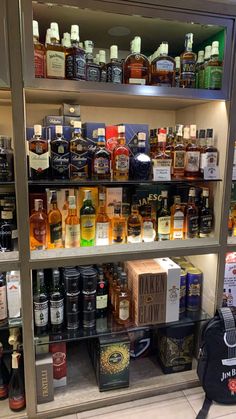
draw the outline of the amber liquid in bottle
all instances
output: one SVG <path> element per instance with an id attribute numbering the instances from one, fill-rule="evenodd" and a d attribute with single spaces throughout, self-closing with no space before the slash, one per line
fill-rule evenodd
<path id="1" fill-rule="evenodd" d="M 33 250 L 44 250 L 47 248 L 48 236 L 48 220 L 47 216 L 43 210 L 43 200 L 39 199 L 34 200 L 35 206 L 35 210 L 31 216 L 30 219 L 30 249 Z"/>
<path id="2" fill-rule="evenodd" d="M 149 85 L 149 76 L 150 66 L 147 57 L 141 54 L 141 38 L 136 36 L 133 42 L 131 52 L 125 60 L 124 65 L 124 83 L 128 84 Z"/>
<path id="3" fill-rule="evenodd" d="M 57 192 L 52 190 L 51 195 L 52 193 L 51 200 L 51 208 L 48 214 L 49 233 L 49 237 L 48 248 L 61 248 L 63 247 L 62 242 L 62 216 L 60 211 L 57 206 Z"/>
<path id="4" fill-rule="evenodd" d="M 119 126 L 118 129 L 118 144 L 113 151 L 113 174 L 114 180 L 128 180 L 129 178 L 129 155 L 130 153 L 128 147 L 124 144 L 126 143 L 125 138 L 125 126 Z"/>
<path id="5" fill-rule="evenodd" d="M 34 20 L 33 21 L 33 35 L 34 53 L 35 78 L 44 78 L 45 76 L 45 53 L 46 49 L 44 45 L 39 42 L 39 35 L 38 22 Z"/>
<path id="6" fill-rule="evenodd" d="M 172 153 L 173 169 L 173 177 L 178 178 L 183 178 L 185 173 L 185 157 L 186 155 L 185 146 L 183 142 L 183 125 L 177 125 L 176 139 L 176 143 L 174 147 L 174 149 Z"/>
<path id="7" fill-rule="evenodd" d="M 198 144 L 197 145 L 196 134 L 196 125 L 190 125 L 190 142 L 186 147 L 186 151 L 185 172 L 185 177 L 192 178 L 199 177 L 200 175 L 199 168 L 200 170 L 200 148 Z"/>

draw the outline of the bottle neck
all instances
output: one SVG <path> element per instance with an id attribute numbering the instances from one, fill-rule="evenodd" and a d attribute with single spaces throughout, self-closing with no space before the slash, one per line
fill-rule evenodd
<path id="1" fill-rule="evenodd" d="M 163 208 L 167 209 L 168 207 L 168 200 L 165 196 L 163 199 L 162 197 L 162 208 Z"/>
<path id="2" fill-rule="evenodd" d="M 97 142 L 98 147 L 105 148 L 106 142 L 105 143 L 105 138 L 103 137 L 98 137 L 98 144 Z"/>
<path id="3" fill-rule="evenodd" d="M 145 151 L 145 142 L 141 141 L 139 141 L 138 144 L 138 149 L 139 153 L 144 153 Z"/>
<path id="4" fill-rule="evenodd" d="M 33 42 L 34 44 L 38 44 L 39 42 L 39 37 L 37 36 L 33 36 Z"/>
<path id="5" fill-rule="evenodd" d="M 188 203 L 191 204 L 195 204 L 195 197 L 190 195 L 189 194 Z"/>
<path id="6" fill-rule="evenodd" d="M 51 205 L 51 209 L 53 210 L 57 210 L 58 209 L 56 200 L 55 202 L 52 202 Z"/>
<path id="7" fill-rule="evenodd" d="M 202 206 L 206 208 L 209 208 L 209 197 L 203 197 L 202 200 Z"/>
<path id="8" fill-rule="evenodd" d="M 125 145 L 126 143 L 125 135 L 126 134 L 123 133 L 119 134 L 119 136 L 118 141 L 120 145 Z"/>
<path id="9" fill-rule="evenodd" d="M 56 277 L 56 279 L 54 276 L 53 281 L 53 290 L 58 290 L 60 285 L 60 279 Z"/>
<path id="10" fill-rule="evenodd" d="M 68 210 L 68 215 L 71 216 L 76 216 L 77 214 L 77 209 L 73 207 L 74 208 L 70 208 L 70 206 Z"/>

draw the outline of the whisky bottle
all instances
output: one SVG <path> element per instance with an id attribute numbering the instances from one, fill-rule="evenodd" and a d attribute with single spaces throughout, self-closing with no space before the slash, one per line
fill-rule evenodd
<path id="1" fill-rule="evenodd" d="M 57 205 L 57 192 L 55 191 L 51 191 L 51 206 L 50 210 L 48 214 L 49 234 L 48 248 L 61 248 L 63 247 L 62 238 L 62 215 Z"/>
<path id="2" fill-rule="evenodd" d="M 122 126 L 118 126 L 118 145 L 114 148 L 113 153 L 113 174 L 114 180 L 124 181 L 129 179 L 129 153 L 130 155 L 129 149 L 126 145 L 125 134 L 125 126 L 120 125 Z"/>
<path id="3" fill-rule="evenodd" d="M 0 181 L 3 182 L 9 182 L 14 180 L 14 162 L 13 151 L 11 147 L 11 138 L 7 136 L 1 135 L 0 136 Z"/>
<path id="4" fill-rule="evenodd" d="M 186 150 L 185 171 L 185 176 L 191 178 L 199 177 L 200 173 L 199 174 L 200 164 L 200 148 L 196 142 L 196 125 L 190 125 L 190 143 L 187 145 Z"/>
<path id="5" fill-rule="evenodd" d="M 68 214 L 65 220 L 65 248 L 79 247 L 80 245 L 80 223 L 79 219 L 77 215 L 76 200 L 75 196 L 69 196 L 68 199 Z"/>
<path id="6" fill-rule="evenodd" d="M 166 153 L 169 157 L 169 159 L 172 159 L 172 155 L 174 150 L 175 136 L 173 132 L 173 128 L 171 127 L 167 127 L 166 132 L 167 130 L 166 143 L 166 150 L 165 148 Z M 173 167 L 172 170 L 173 172 Z"/>
<path id="7" fill-rule="evenodd" d="M 175 240 L 184 239 L 184 218 L 185 220 L 184 213 L 184 209 L 182 205 L 181 204 L 181 197 L 178 195 L 174 196 L 174 203 L 172 207 L 171 208 L 171 240 Z"/>
<path id="8" fill-rule="evenodd" d="M 122 272 L 120 276 L 120 291 L 117 297 L 116 321 L 118 324 L 122 324 L 123 325 L 127 324 L 132 321 L 131 315 L 132 311 L 131 308 L 131 296 L 130 292 L 128 288 L 128 281 L 126 273 Z"/>
<path id="9" fill-rule="evenodd" d="M 62 233 L 63 245 L 65 242 L 65 220 L 68 214 L 69 204 L 68 200 L 69 198 L 69 190 L 65 190 L 64 193 L 64 201 L 62 209 Z"/>
<path id="10" fill-rule="evenodd" d="M 202 129 L 200 129 L 199 134 L 199 138 L 200 156 L 200 171 L 203 176 L 204 170 L 205 160 L 204 153 L 205 155 L 206 141 L 206 130 Z"/>
<path id="11" fill-rule="evenodd" d="M 21 411 L 25 408 L 26 404 L 25 396 L 24 381 L 19 368 L 19 359 L 21 355 L 20 353 L 14 351 L 12 355 L 12 369 L 11 376 L 9 384 L 9 406 L 12 411 L 17 412 Z"/>
<path id="12" fill-rule="evenodd" d="M 196 54 L 192 51 L 193 39 L 193 35 L 192 33 L 188 33 L 185 37 L 185 51 L 181 54 L 180 58 L 181 62 L 180 83 L 180 87 L 187 88 L 195 88 L 196 74 L 196 68 L 195 70 L 196 62 Z"/>
<path id="13" fill-rule="evenodd" d="M 202 195 L 202 203 L 200 208 L 199 209 L 199 234 L 200 238 L 207 237 L 212 233 L 213 227 L 213 212 L 211 208 L 209 206 L 209 189 L 205 188 L 203 188 Z"/>
<path id="14" fill-rule="evenodd" d="M 204 88 L 204 77 L 205 69 L 209 60 L 210 60 L 211 52 L 211 45 L 209 45 L 205 47 L 204 54 L 204 62 L 199 66 L 198 71 L 198 88 Z"/>
<path id="15" fill-rule="evenodd" d="M 63 137 L 63 126 L 57 125 L 55 127 L 56 138 L 50 142 L 51 150 L 51 161 L 52 179 L 69 179 L 69 172 L 70 154 L 69 150 L 70 146 L 68 141 Z"/>
<path id="16" fill-rule="evenodd" d="M 99 318 L 106 317 L 108 312 L 108 282 L 106 278 L 104 278 L 104 276 L 103 269 L 99 267 L 98 270 L 98 277 L 96 295 L 96 317 Z"/>
<path id="17" fill-rule="evenodd" d="M 43 209 L 43 200 L 39 199 L 35 199 L 34 204 L 34 211 L 30 218 L 29 223 L 30 221 L 30 249 L 33 250 L 44 250 L 47 248 L 48 230 L 48 219 L 46 214 Z"/>
<path id="18" fill-rule="evenodd" d="M 10 375 L 7 367 L 4 360 L 3 350 L 3 346 L 1 342 L 0 343 L 0 401 L 8 398 L 8 388 L 10 379 Z"/>
<path id="19" fill-rule="evenodd" d="M 3 252 L 8 252 L 12 251 L 14 246 L 13 239 L 13 227 L 12 229 L 13 214 L 12 210 L 9 210 L 5 208 L 1 211 L 0 232 L 0 251 Z"/>
<path id="20" fill-rule="evenodd" d="M 118 59 L 118 49 L 117 45 L 112 45 L 110 48 L 110 61 L 107 65 L 107 82 L 118 84 L 121 84 L 123 81 L 123 67 L 121 63 Z"/>
<path id="21" fill-rule="evenodd" d="M 10 271 L 6 273 L 7 289 L 7 296 L 8 314 L 8 318 L 9 324 L 13 325 L 17 325 L 22 322 L 21 321 L 22 314 L 21 295 L 21 284 L 20 271 Z"/>
<path id="22" fill-rule="evenodd" d="M 74 121 L 74 128 L 71 141 L 70 142 L 70 180 L 83 180 L 88 179 L 89 175 L 88 151 L 88 145 L 86 139 L 83 138 L 82 134 L 81 125 L 81 121 Z"/>
<path id="23" fill-rule="evenodd" d="M 160 47 L 160 55 L 152 61 L 151 66 L 151 85 L 161 86 L 165 86 L 170 87 L 174 86 L 175 78 L 175 60 L 172 58 L 168 56 L 168 42 L 162 42 L 161 46 Z"/>
<path id="24" fill-rule="evenodd" d="M 49 152 L 48 141 L 42 138 L 42 125 L 34 125 L 34 137 L 30 140 L 28 145 L 29 147 L 29 173 L 30 179 L 34 180 L 41 179 L 49 179 Z"/>
<path id="25" fill-rule="evenodd" d="M 94 45 L 92 41 L 88 40 L 85 41 L 86 62 L 86 80 L 88 81 L 92 81 L 99 82 L 100 80 L 100 68 L 99 64 L 94 63 L 93 55 L 93 51 Z"/>
<path id="26" fill-rule="evenodd" d="M 209 59 L 206 66 L 204 70 L 204 85 L 205 89 L 216 90 L 220 90 L 222 85 L 222 79 L 223 71 L 222 62 L 219 58 L 219 42 L 215 40 L 212 44 L 210 61 Z"/>
<path id="27" fill-rule="evenodd" d="M 71 25 L 71 47 L 68 51 L 66 55 L 66 78 L 76 80 L 86 80 L 86 57 L 85 50 L 80 47 L 79 25 Z"/>
<path id="28" fill-rule="evenodd" d="M 96 180 L 110 180 L 111 178 L 111 171 L 110 173 L 111 165 L 111 155 L 110 151 L 106 149 L 105 129 L 103 128 L 98 128 L 98 137 L 96 150 L 93 156 L 93 178 Z"/>
<path id="29" fill-rule="evenodd" d="M 176 143 L 174 147 L 174 149 L 172 153 L 173 169 L 173 177 L 177 178 L 181 178 L 184 177 L 185 171 L 185 159 L 186 155 L 185 146 L 183 142 L 183 125 L 178 124 L 180 125 L 176 125 Z"/>
<path id="30" fill-rule="evenodd" d="M 106 59 L 106 51 L 102 50 L 99 50 L 99 57 L 98 57 L 100 69 L 100 81 L 102 82 L 106 82 L 107 80 L 107 76 Z"/>
<path id="31" fill-rule="evenodd" d="M 111 240 L 111 221 L 106 212 L 105 197 L 105 191 L 103 187 L 99 192 L 99 206 L 96 218 L 96 245 L 109 245 Z"/>
<path id="32" fill-rule="evenodd" d="M 60 281 L 60 273 L 58 269 L 53 269 L 52 272 L 52 286 L 49 298 L 50 320 L 51 325 L 51 329 L 53 333 L 57 333 L 61 331 L 63 326 L 64 320 L 64 298 Z"/>
<path id="33" fill-rule="evenodd" d="M 205 146 L 201 155 L 201 170 L 204 174 L 204 167 L 216 167 L 218 164 L 218 157 L 219 155 L 218 150 L 214 143 L 213 130 L 214 129 L 207 129 L 206 134 L 206 146 Z"/>
<path id="34" fill-rule="evenodd" d="M 137 180 L 148 180 L 150 179 L 152 164 L 151 159 L 147 153 L 145 153 L 146 147 L 146 133 L 142 132 L 138 132 L 138 151 L 131 161 L 131 175 L 132 179 Z"/>
<path id="35" fill-rule="evenodd" d="M 80 274 L 76 268 L 65 268 L 63 271 L 63 281 L 65 288 L 65 320 L 66 326 L 68 330 L 77 330 L 79 326 L 80 304 L 80 289 L 79 284 Z"/>
<path id="36" fill-rule="evenodd" d="M 34 54 L 34 59 L 35 77 L 40 78 L 44 78 L 45 76 L 45 54 L 46 50 L 44 45 L 39 42 L 39 33 L 38 22 L 35 20 L 33 20 L 33 34 Z"/>
<path id="37" fill-rule="evenodd" d="M 81 235 L 81 239 L 80 241 L 81 247 L 88 246 L 94 246 L 95 244 L 96 232 L 95 228 L 96 222 L 96 211 L 93 205 L 91 195 L 91 191 L 86 189 L 85 193 L 85 197 L 82 208 L 80 210 Z"/>
<path id="38" fill-rule="evenodd" d="M 130 243 L 141 243 L 142 241 L 142 218 L 139 212 L 138 204 L 138 200 L 136 196 L 133 196 L 133 204 L 131 208 L 131 213 L 127 220 L 127 242 Z"/>
<path id="39" fill-rule="evenodd" d="M 117 204 L 114 208 L 114 215 L 112 219 L 112 244 L 122 244 L 126 242 L 126 225 L 127 223 L 125 218 L 121 213 L 121 204 Z"/>
<path id="40" fill-rule="evenodd" d="M 199 78 L 201 69 L 204 63 L 204 50 L 200 50 L 199 52 L 198 50 L 198 56 L 196 64 L 196 88 L 200 88 L 199 84 L 200 84 Z"/>
<path id="41" fill-rule="evenodd" d="M 33 297 L 34 317 L 35 331 L 36 335 L 40 335 L 46 332 L 48 328 L 49 316 L 49 304 L 48 297 L 45 284 L 44 275 L 44 270 L 37 270 L 36 275 L 36 281 L 34 293 Z"/>
<path id="42" fill-rule="evenodd" d="M 168 206 L 168 191 L 164 190 L 165 191 L 161 191 L 161 206 L 158 212 L 157 213 L 157 233 L 158 239 L 159 241 L 170 240 L 171 224 L 171 215 L 170 210 Z"/>
<path id="43" fill-rule="evenodd" d="M 228 221 L 228 237 L 232 237 L 233 236 L 234 224 L 232 213 L 230 208 L 229 212 Z"/>
<path id="44" fill-rule="evenodd" d="M 191 238 L 198 238 L 199 226 L 198 208 L 197 207 L 195 203 L 196 193 L 196 192 L 195 188 L 190 188 L 188 202 L 186 207 L 185 230 L 185 237 L 186 239 Z"/>
<path id="45" fill-rule="evenodd" d="M 58 24 L 56 22 L 52 22 L 50 26 L 51 30 L 51 35 L 50 44 L 47 44 L 46 53 L 46 74 L 47 78 L 65 79 L 65 52 L 64 48 L 60 43 Z"/>
<path id="46" fill-rule="evenodd" d="M 124 83 L 128 84 L 149 85 L 149 77 L 150 67 L 148 59 L 145 55 L 141 54 L 141 39 L 138 35 L 134 39 L 132 46 L 132 52 L 126 58 L 124 62 Z"/>
<path id="47" fill-rule="evenodd" d="M 171 160 L 169 155 L 166 152 L 166 145 L 167 133 L 166 128 L 160 128 L 158 129 L 157 144 L 157 152 L 153 160 L 154 166 L 156 165 L 160 166 L 165 165 L 163 166 L 169 165 L 171 164 Z M 168 160 L 168 162 L 163 162 L 164 160 Z"/>
<path id="48" fill-rule="evenodd" d="M 175 87 L 180 87 L 180 58 L 181 57 L 177 56 L 175 58 Z"/>
<path id="49" fill-rule="evenodd" d="M 147 204 L 142 208 L 142 227 L 143 225 L 142 234 L 142 238 L 143 242 L 152 242 L 155 240 L 156 236 L 156 230 L 155 221 L 152 216 L 152 210 L 151 205 Z"/>
<path id="50" fill-rule="evenodd" d="M 6 277 L 6 273 L 0 273 L 0 324 L 3 323 L 5 323 L 7 319 L 7 294 Z"/>

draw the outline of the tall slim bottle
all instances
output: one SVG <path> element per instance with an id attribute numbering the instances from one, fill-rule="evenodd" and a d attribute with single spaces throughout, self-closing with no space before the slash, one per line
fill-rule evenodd
<path id="1" fill-rule="evenodd" d="M 14 351 L 12 355 L 12 372 L 9 384 L 9 406 L 11 410 L 16 412 L 20 411 L 24 409 L 26 404 L 25 397 L 24 381 L 19 368 L 19 359 L 21 355 L 20 353 Z"/>
<path id="2" fill-rule="evenodd" d="M 35 77 L 40 78 L 44 78 L 45 76 L 45 52 L 46 50 L 44 45 L 39 42 L 39 31 L 38 22 L 35 20 L 33 20 L 33 34 L 34 54 L 34 61 L 35 73 Z"/>
<path id="3" fill-rule="evenodd" d="M 49 316 L 49 304 L 47 292 L 45 284 L 44 274 L 44 270 L 37 270 L 36 275 L 36 281 L 33 299 L 34 316 L 35 330 L 36 335 L 40 335 L 46 332 L 48 328 Z"/>
<path id="4" fill-rule="evenodd" d="M 193 43 L 193 34 L 188 32 L 185 36 L 185 51 L 181 54 L 180 58 L 181 62 L 180 83 L 180 87 L 187 88 L 195 88 L 196 76 L 196 54 L 192 51 Z"/>
<path id="5" fill-rule="evenodd" d="M 185 229 L 185 238 L 198 238 L 199 226 L 198 208 L 197 207 L 195 202 L 196 196 L 196 192 L 195 188 L 190 188 L 188 202 L 186 208 Z"/>
<path id="6" fill-rule="evenodd" d="M 76 199 L 75 196 L 69 196 L 68 201 L 68 214 L 65 220 L 65 248 L 79 247 L 80 245 L 80 225 L 79 218 L 77 215 Z"/>
<path id="7" fill-rule="evenodd" d="M 121 63 L 118 58 L 118 49 L 117 45 L 112 45 L 110 48 L 110 61 L 107 65 L 107 82 L 113 83 L 116 84 L 121 84 L 123 80 L 123 67 Z"/>
<path id="8" fill-rule="evenodd" d="M 30 217 L 30 249 L 33 250 L 44 250 L 47 248 L 48 240 L 48 219 L 46 214 L 43 209 L 43 200 L 39 199 L 35 199 L 34 204 L 34 211 Z"/>
<path id="9" fill-rule="evenodd" d="M 94 246 L 95 244 L 96 232 L 95 228 L 96 222 L 96 211 L 93 205 L 91 195 L 91 191 L 86 189 L 85 193 L 85 197 L 82 208 L 81 208 L 80 212 L 81 234 L 81 238 L 80 243 L 82 247 L 87 246 Z"/>
<path id="10" fill-rule="evenodd" d="M 57 269 L 53 269 L 52 272 L 52 284 L 49 301 L 51 329 L 53 333 L 57 333 L 61 331 L 63 326 L 64 320 L 64 298 L 60 281 L 60 271 Z"/>
<path id="11" fill-rule="evenodd" d="M 197 145 L 196 134 L 196 125 L 190 125 L 190 143 L 187 145 L 186 150 L 185 171 L 185 176 L 191 178 L 199 177 L 200 173 L 200 148 L 198 144 Z"/>

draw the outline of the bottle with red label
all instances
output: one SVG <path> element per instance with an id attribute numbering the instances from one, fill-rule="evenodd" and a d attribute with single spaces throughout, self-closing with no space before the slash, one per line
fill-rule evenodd
<path id="1" fill-rule="evenodd" d="M 129 178 L 129 163 L 130 159 L 129 154 L 129 150 L 127 146 L 126 147 L 125 130 L 125 126 L 118 126 L 118 144 L 115 148 L 113 152 L 113 176 L 114 180 L 128 180 Z"/>
<path id="2" fill-rule="evenodd" d="M 66 350 L 66 343 L 64 342 L 57 342 L 59 343 L 50 344 L 50 352 L 52 353 L 53 363 L 53 380 L 54 388 L 65 386 L 67 383 L 67 371 Z"/>
<path id="3" fill-rule="evenodd" d="M 44 78 L 45 76 L 45 59 L 46 49 L 44 45 L 39 42 L 39 33 L 38 22 L 35 20 L 33 20 L 33 34 L 34 54 L 34 59 L 35 73 L 35 77 L 40 78 Z"/>
<path id="4" fill-rule="evenodd" d="M 8 388 L 10 377 L 9 372 L 4 361 L 3 354 L 3 346 L 1 342 L 0 343 L 0 400 L 3 400 L 7 398 L 8 396 Z"/>
<path id="5" fill-rule="evenodd" d="M 39 199 L 35 199 L 34 202 L 34 211 L 30 218 L 30 246 L 31 250 L 44 250 L 47 248 L 48 236 L 48 218 L 43 208 L 43 200 Z"/>
<path id="6" fill-rule="evenodd" d="M 24 409 L 26 405 L 25 396 L 24 381 L 19 369 L 19 359 L 21 355 L 17 352 L 14 351 L 12 355 L 12 373 L 9 384 L 9 406 L 12 411 L 20 411 Z"/>
<path id="7" fill-rule="evenodd" d="M 103 270 L 100 266 L 98 269 L 98 280 L 97 284 L 96 303 L 96 317 L 98 318 L 105 317 L 107 316 L 108 306 L 108 282 L 106 278 L 104 276 Z"/>

